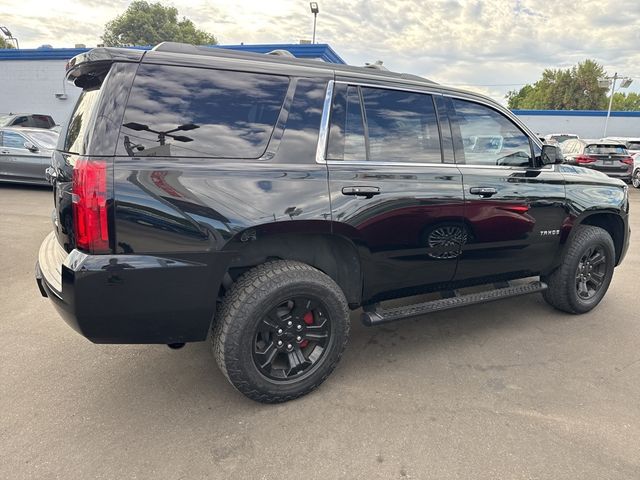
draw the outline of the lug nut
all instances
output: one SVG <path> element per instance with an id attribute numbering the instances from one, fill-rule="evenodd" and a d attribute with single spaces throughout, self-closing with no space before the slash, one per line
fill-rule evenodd
<path id="1" fill-rule="evenodd" d="M 299 343 L 302 339 L 302 338 L 301 336 L 297 336 L 296 339 Z"/>
<path id="2" fill-rule="evenodd" d="M 288 321 L 287 324 L 288 327 L 291 327 L 292 325 L 292 321 Z"/>
<path id="3" fill-rule="evenodd" d="M 278 340 L 277 344 L 278 346 L 282 346 L 283 345 L 283 341 L 282 340 Z"/>
<path id="4" fill-rule="evenodd" d="M 282 329 L 278 329 L 277 332 L 278 335 L 280 335 L 284 332 L 283 331 Z"/>
<path id="5" fill-rule="evenodd" d="M 298 324 L 300 325 L 296 325 L 298 326 L 296 327 L 298 331 L 301 331 L 303 327 L 301 326 L 303 325 Z"/>
<path id="6" fill-rule="evenodd" d="M 287 344 L 287 349 L 290 349 L 288 350 L 292 349 L 292 345 L 291 344 Z"/>

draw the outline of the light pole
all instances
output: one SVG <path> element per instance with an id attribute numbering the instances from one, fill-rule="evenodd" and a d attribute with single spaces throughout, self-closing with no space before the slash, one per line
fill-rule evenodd
<path id="1" fill-rule="evenodd" d="M 0 26 L 0 30 L 9 40 L 13 40 L 16 44 L 16 49 L 19 49 L 19 44 L 18 39 L 12 36 L 12 34 L 9 29 L 5 26 Z"/>
<path id="2" fill-rule="evenodd" d="M 622 81 L 619 88 L 625 88 L 629 87 L 632 82 L 632 78 L 618 76 L 616 71 L 615 76 L 604 77 L 598 79 L 598 84 L 600 87 L 609 88 L 611 85 L 611 91 L 607 114 L 604 128 L 603 137 L 606 137 L 609 119 L 611 111 L 613 98 L 614 96 L 616 86 L 616 82 L 619 78 Z"/>
<path id="3" fill-rule="evenodd" d="M 310 2 L 310 7 L 311 11 L 314 15 L 313 34 L 313 36 L 312 43 L 315 44 L 316 32 L 316 25 L 317 15 L 319 12 L 319 7 L 317 2 Z"/>

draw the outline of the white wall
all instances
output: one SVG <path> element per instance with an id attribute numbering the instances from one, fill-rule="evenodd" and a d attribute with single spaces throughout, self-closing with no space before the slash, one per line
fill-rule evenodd
<path id="1" fill-rule="evenodd" d="M 601 138 L 603 135 L 606 117 L 602 116 L 586 116 L 570 115 L 566 116 L 552 115 L 517 115 L 533 132 L 543 135 L 551 133 L 574 133 L 583 138 Z M 640 137 L 640 116 L 626 117 L 611 116 L 607 128 L 607 136 L 636 137 Z"/>
<path id="2" fill-rule="evenodd" d="M 63 86 L 63 80 L 65 73 L 66 60 L 2 60 L 0 64 L 0 76 L 2 88 L 0 88 L 0 113 L 38 113 L 51 115 L 58 124 L 64 123 L 71 112 L 80 93 L 80 89 L 68 83 Z M 65 90 L 68 98 L 64 100 L 56 98 L 55 94 L 64 92 Z"/>

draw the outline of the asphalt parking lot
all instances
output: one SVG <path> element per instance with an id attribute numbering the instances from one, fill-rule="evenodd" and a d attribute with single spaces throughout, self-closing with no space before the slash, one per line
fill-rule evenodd
<path id="1" fill-rule="evenodd" d="M 47 299 L 41 298 L 32 275 L 40 240 L 50 231 L 51 190 L 38 188 L 0 186 L 0 269 L 3 278 L 0 299 L 0 479 L 165 479 L 237 478 L 246 479 L 314 478 L 553 479 L 640 479 L 640 282 L 640 250 L 634 237 L 624 264 L 616 270 L 610 290 L 597 310 L 579 317 L 555 312 L 537 295 L 451 311 L 371 329 L 361 326 L 354 312 L 351 342 L 339 367 L 319 390 L 297 401 L 275 406 L 256 404 L 237 393 L 218 371 L 207 343 L 193 344 L 175 352 L 164 346 L 94 345 L 75 333 L 60 319 Z M 640 191 L 632 189 L 632 231 L 640 232 Z"/>

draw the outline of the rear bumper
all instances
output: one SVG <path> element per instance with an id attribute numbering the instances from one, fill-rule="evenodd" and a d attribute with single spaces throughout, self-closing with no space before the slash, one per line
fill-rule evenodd
<path id="1" fill-rule="evenodd" d="M 52 232 L 41 245 L 36 266 L 36 280 L 42 295 L 48 297 L 67 324 L 94 343 L 177 343 L 205 340 L 212 322 L 220 283 L 226 269 L 228 255 L 224 252 L 182 255 L 183 259 L 146 255 L 88 255 L 75 250 L 67 255 Z"/>

